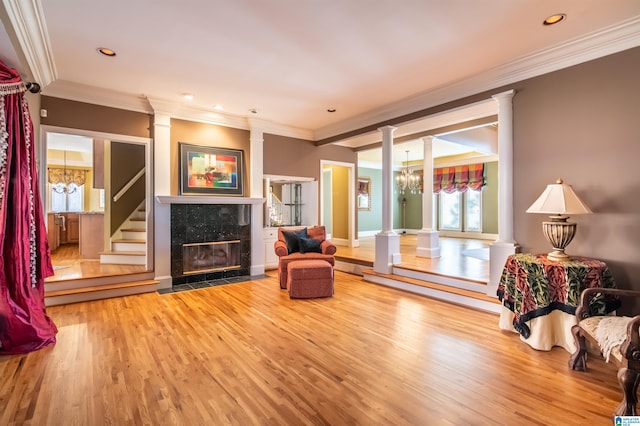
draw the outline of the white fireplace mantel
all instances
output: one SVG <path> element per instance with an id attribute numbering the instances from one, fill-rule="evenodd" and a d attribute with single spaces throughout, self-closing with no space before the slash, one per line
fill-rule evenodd
<path id="1" fill-rule="evenodd" d="M 156 196 L 157 201 L 161 204 L 240 204 L 244 205 L 249 204 L 255 205 L 262 204 L 267 200 L 263 198 L 233 197 L 226 197 L 201 195 L 203 196 Z"/>

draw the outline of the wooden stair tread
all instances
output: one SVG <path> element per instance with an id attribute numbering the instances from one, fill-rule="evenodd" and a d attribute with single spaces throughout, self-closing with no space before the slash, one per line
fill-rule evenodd
<path id="1" fill-rule="evenodd" d="M 470 278 L 462 277 L 454 275 L 445 274 L 433 271 L 426 271 L 422 269 L 407 265 L 403 264 L 392 265 L 394 268 L 403 269 L 415 272 L 449 278 L 456 279 L 482 285 L 487 285 L 486 281 Z"/>
<path id="2" fill-rule="evenodd" d="M 144 251 L 103 251 L 105 252 L 101 252 L 98 254 L 105 255 L 122 255 L 141 256 L 146 256 L 146 252 Z"/>
<path id="3" fill-rule="evenodd" d="M 123 229 L 120 231 L 125 232 L 145 232 L 146 234 L 146 229 L 142 228 L 126 228 L 128 229 Z"/>
<path id="4" fill-rule="evenodd" d="M 45 291 L 45 297 L 54 297 L 75 294 L 88 293 L 92 292 L 109 290 L 127 288 L 143 286 L 154 285 L 160 282 L 156 280 L 146 280 L 144 281 L 140 281 L 121 283 L 109 284 L 97 286 L 85 287 L 61 290 Z"/>
<path id="5" fill-rule="evenodd" d="M 143 222 L 147 220 L 144 218 L 130 218 L 129 220 L 133 222 Z"/>
<path id="6" fill-rule="evenodd" d="M 384 274 L 375 272 L 373 269 L 368 269 L 363 271 L 363 275 L 371 275 L 380 277 L 409 284 L 431 289 L 454 294 L 461 296 L 498 304 L 501 304 L 497 297 L 492 297 L 482 293 L 441 284 L 416 279 L 392 274 Z M 469 280 L 475 282 L 474 280 Z"/>
<path id="7" fill-rule="evenodd" d="M 142 244 L 146 244 L 146 240 L 130 239 L 117 239 L 112 241 L 114 243 L 125 243 Z"/>

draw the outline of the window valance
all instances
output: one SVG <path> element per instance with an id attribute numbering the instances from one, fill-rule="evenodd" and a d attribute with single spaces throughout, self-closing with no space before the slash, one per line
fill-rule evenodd
<path id="1" fill-rule="evenodd" d="M 78 186 L 84 185 L 86 181 L 86 170 L 73 169 L 55 168 L 48 168 L 48 182 L 54 185 L 61 183 L 68 185 L 72 183 Z"/>
<path id="2" fill-rule="evenodd" d="M 484 174 L 484 164 L 473 164 L 469 165 L 438 168 L 434 169 L 433 192 L 438 194 L 442 191 L 446 193 L 461 192 L 465 192 L 469 189 L 479 191 L 485 185 Z"/>

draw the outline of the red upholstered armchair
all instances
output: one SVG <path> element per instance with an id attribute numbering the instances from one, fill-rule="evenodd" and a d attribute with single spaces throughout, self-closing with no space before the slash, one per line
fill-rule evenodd
<path id="1" fill-rule="evenodd" d="M 296 260 L 311 259 L 318 259 L 328 261 L 333 267 L 335 263 L 334 255 L 336 251 L 336 246 L 330 241 L 326 239 L 326 232 L 324 226 L 314 226 L 312 227 L 294 227 L 288 228 L 280 227 L 278 230 L 278 239 L 274 244 L 274 249 L 276 254 L 279 258 L 278 267 L 278 273 L 280 285 L 282 289 L 286 288 L 288 264 Z"/>

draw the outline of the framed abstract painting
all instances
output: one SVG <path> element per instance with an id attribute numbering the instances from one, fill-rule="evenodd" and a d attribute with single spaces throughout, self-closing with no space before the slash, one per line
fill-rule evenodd
<path id="1" fill-rule="evenodd" d="M 180 142 L 179 146 L 180 168 L 180 195 L 202 195 L 243 196 L 244 159 L 242 150 L 201 146 Z"/>

